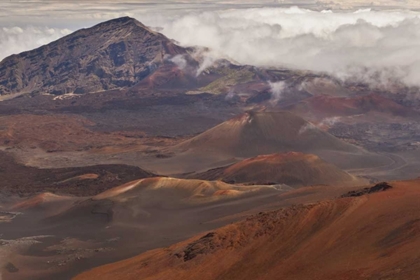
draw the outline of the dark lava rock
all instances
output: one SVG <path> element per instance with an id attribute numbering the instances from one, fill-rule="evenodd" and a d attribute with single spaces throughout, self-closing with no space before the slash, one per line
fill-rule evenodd
<path id="1" fill-rule="evenodd" d="M 9 264 L 8 262 L 5 266 L 5 269 L 10 273 L 15 273 L 19 271 L 19 269 L 13 264 L 9 262 Z"/>
<path id="2" fill-rule="evenodd" d="M 213 240 L 216 234 L 215 232 L 210 232 L 196 241 L 191 243 L 184 249 L 183 253 L 183 257 L 184 261 L 188 261 L 193 259 L 199 255 L 204 254 L 214 249 L 215 247 Z"/>
<path id="3" fill-rule="evenodd" d="M 350 197 L 357 197 L 362 196 L 368 194 L 385 191 L 392 188 L 392 186 L 385 182 L 381 182 L 372 187 L 368 188 L 360 189 L 362 190 L 351 191 L 341 196 L 341 198 Z"/>
<path id="4" fill-rule="evenodd" d="M 12 156 L 4 152 L 0 152 L 0 182 L 4 182 L 0 186 L 0 195 L 4 193 L 22 196 L 30 196 L 46 192 L 65 194 L 69 194 L 77 196 L 89 196 L 96 195 L 106 190 L 126 183 L 132 181 L 144 178 L 156 177 L 156 175 L 135 166 L 121 165 L 115 164 L 65 168 L 47 169 L 43 169 L 27 166 L 17 162 Z M 78 180 L 77 177 L 85 174 L 95 174 L 99 177 L 89 180 Z"/>

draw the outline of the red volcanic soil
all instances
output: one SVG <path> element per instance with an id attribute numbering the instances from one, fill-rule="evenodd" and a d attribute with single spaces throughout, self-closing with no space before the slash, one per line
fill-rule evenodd
<path id="1" fill-rule="evenodd" d="M 197 84 L 195 77 L 196 76 L 192 76 L 192 68 L 190 73 L 184 71 L 174 64 L 167 64 L 162 66 L 152 74 L 147 77 L 138 84 L 131 89 L 133 91 L 143 88 L 153 89 L 157 88 L 162 89 L 175 89 L 173 88 L 182 89 L 189 89 L 194 88 Z"/>
<path id="2" fill-rule="evenodd" d="M 290 191 L 286 188 L 267 186 L 238 186 L 215 181 L 187 180 L 168 178 L 148 178 L 127 183 L 106 191 L 94 197 L 77 197 L 47 194 L 38 195 L 28 199 L 12 198 L 4 201 L 0 212 L 0 227 L 2 231 L 2 240 L 20 247 L 3 246 L 6 252 L 12 255 L 0 259 L 0 269 L 3 279 L 69 279 L 85 271 L 105 264 L 117 262 L 157 248 L 167 247 L 207 231 L 216 229 L 262 211 L 268 211 L 300 203 L 310 203 L 323 199 L 337 197 L 356 188 L 334 188 L 322 186 L 304 188 Z M 19 244 L 23 241 L 33 242 L 28 237 L 34 237 L 37 241 L 39 236 L 43 238 L 35 244 Z M 5 262 L 9 262 L 20 271 L 16 273 L 7 269 Z M 87 245 L 79 245 L 66 242 L 70 240 L 77 240 Z M 4 197 L 0 196 L 0 202 L 3 203 Z"/>
<path id="3" fill-rule="evenodd" d="M 184 203 L 194 201 L 202 203 L 209 202 L 205 199 L 217 199 L 224 195 L 229 196 L 243 194 L 254 191 L 258 191 L 259 187 L 238 187 L 217 181 L 191 180 L 163 177 L 153 177 L 134 181 L 115 188 L 110 189 L 92 198 L 94 200 L 100 200 L 107 199 L 126 202 L 129 200 L 135 201 L 137 199 L 142 202 L 147 196 L 149 204 L 152 200 L 161 201 L 163 205 L 168 205 L 177 201 L 178 199 Z"/>
<path id="4" fill-rule="evenodd" d="M 147 162 L 148 168 L 156 173 L 165 175 L 182 174 L 194 172 L 202 172 L 237 162 L 242 159 L 266 154 L 279 153 L 286 153 L 291 151 L 314 154 L 344 170 L 349 169 L 384 166 L 390 161 L 383 156 L 370 153 L 363 149 L 345 142 L 320 129 L 311 123 L 294 114 L 284 111 L 272 112 L 262 111 L 258 112 L 250 111 L 237 117 L 224 122 L 194 137 L 162 150 L 173 157 L 153 162 Z"/>
<path id="5" fill-rule="evenodd" d="M 93 279 L 184 279 L 200 279 L 204 280 L 221 279 L 320 279 L 420 279 L 420 253 L 418 249 L 420 245 L 420 180 L 392 183 L 393 189 L 355 197 L 348 197 L 306 205 L 296 206 L 252 216 L 241 222 L 229 225 L 167 248 L 150 251 L 133 258 L 94 269 L 78 276 L 76 280 Z"/>
<path id="6" fill-rule="evenodd" d="M 325 150 L 332 150 L 350 152 L 357 152 L 359 151 L 355 146 L 345 143 L 329 134 L 316 128 L 315 126 L 298 116 L 288 112 L 248 112 L 245 114 L 237 117 L 223 123 L 193 138 L 179 144 L 175 147 L 180 150 L 198 150 L 201 152 L 222 152 L 236 156 L 254 156 L 262 154 L 269 154 L 275 152 L 287 152 L 292 150 L 301 152 Z"/>
<path id="7" fill-rule="evenodd" d="M 50 193 L 42 193 L 31 198 L 23 201 L 16 204 L 12 207 L 12 210 L 22 210 L 37 207 L 41 205 L 46 204 L 52 202 L 61 202 L 72 199 L 71 197 L 61 196 Z"/>
<path id="8" fill-rule="evenodd" d="M 109 146 L 128 147 L 137 147 L 141 145 L 137 139 L 127 137 L 117 133 L 103 133 L 91 130 L 94 123 L 83 117 L 72 115 L 57 114 L 53 115 L 41 115 L 23 114 L 19 115 L 4 116 L 0 117 L 2 125 L 0 128 L 0 143 L 8 147 L 27 148 L 34 149 L 38 147 L 46 151 L 52 152 L 61 151 L 73 151 L 77 150 L 82 151 Z"/>
<path id="9" fill-rule="evenodd" d="M 286 184 L 290 186 L 327 185 L 348 185 L 363 184 L 365 182 L 341 170 L 335 166 L 324 161 L 315 155 L 292 152 L 284 154 L 277 154 L 263 155 L 241 161 L 235 164 L 225 167 L 213 169 L 202 173 L 188 176 L 208 180 L 220 180 L 231 183 L 262 184 Z"/>
<path id="10" fill-rule="evenodd" d="M 387 164 L 389 160 L 380 155 L 370 153 L 363 149 L 345 142 L 320 129 L 311 123 L 292 113 L 283 111 L 273 112 L 255 112 L 251 111 L 223 123 L 196 136 L 170 148 L 166 151 L 176 155 L 165 161 L 159 161 L 160 165 L 153 163 L 149 164 L 149 168 L 157 173 L 167 175 L 194 172 L 200 172 L 234 163 L 241 159 L 267 154 L 278 153 L 285 153 L 291 151 L 314 154 L 342 169 L 348 169 L 383 166 Z"/>

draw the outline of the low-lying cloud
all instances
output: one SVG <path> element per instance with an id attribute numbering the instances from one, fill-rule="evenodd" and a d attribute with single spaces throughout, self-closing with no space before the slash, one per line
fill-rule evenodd
<path id="1" fill-rule="evenodd" d="M 312 130 L 316 130 L 318 128 L 315 125 L 309 122 L 305 123 L 307 124 L 302 125 L 298 132 L 298 135 L 300 135 L 308 131 Z"/>
<path id="2" fill-rule="evenodd" d="M 188 63 L 183 55 L 177 55 L 169 59 L 172 62 L 177 65 L 179 69 L 184 70 L 185 70 L 188 64 Z"/>
<path id="3" fill-rule="evenodd" d="M 341 117 L 339 116 L 335 116 L 331 117 L 325 118 L 318 124 L 321 128 L 322 127 L 324 126 L 331 127 L 341 120 Z"/>
<path id="4" fill-rule="evenodd" d="M 279 81 L 281 82 L 269 82 L 269 83 L 271 94 L 270 102 L 273 104 L 277 104 L 283 97 L 284 92 L 286 88 L 286 83 L 283 81 Z"/>
<path id="5" fill-rule="evenodd" d="M 98 6 L 83 2 L 85 9 L 77 16 L 74 4 L 69 4 L 62 16 L 63 20 L 56 24 L 52 22 L 45 22 L 31 26 L 21 24 L 0 26 L 0 59 L 14 53 L 34 48 L 58 38 L 80 27 L 81 21 L 87 26 L 106 19 L 113 15 L 130 15 L 149 26 L 161 27 L 162 33 L 186 46 L 199 46 L 208 47 L 214 51 L 207 61 L 202 61 L 198 74 L 215 61 L 214 57 L 227 57 L 239 63 L 260 66 L 289 68 L 325 72 L 344 80 L 355 79 L 379 86 L 398 81 L 410 86 L 420 86 L 420 12 L 404 10 L 384 11 L 363 10 L 353 11 L 317 11 L 295 7 L 278 7 L 252 8 L 242 5 L 222 6 L 214 4 L 208 4 L 201 6 L 173 6 L 152 5 L 148 3 L 136 6 L 130 3 L 125 6 L 121 3 L 115 4 L 115 10 L 107 1 Z M 34 18 L 40 18 L 40 11 L 33 7 Z M 183 60 L 177 58 L 176 62 L 182 67 Z"/>
<path id="6" fill-rule="evenodd" d="M 411 86 L 420 84 L 420 13 L 409 11 L 380 11 L 362 10 L 351 12 L 313 11 L 294 7 L 292 8 L 268 8 L 216 11 L 190 14 L 162 24 L 164 34 L 187 46 L 199 45 L 208 47 L 229 57 L 242 64 L 279 67 L 326 72 L 343 79 L 356 79 L 378 85 L 399 81 Z"/>

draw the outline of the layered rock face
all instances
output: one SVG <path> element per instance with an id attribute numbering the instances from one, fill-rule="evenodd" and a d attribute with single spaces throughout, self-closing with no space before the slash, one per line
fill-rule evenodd
<path id="1" fill-rule="evenodd" d="M 163 64 L 166 58 L 181 54 L 186 54 L 186 50 L 178 46 L 161 34 L 151 30 L 136 20 L 128 17 L 108 21 L 87 29 L 83 29 L 47 45 L 34 50 L 11 56 L 3 60 L 0 64 L 0 95 L 15 93 L 42 93 L 57 94 L 74 93 L 78 94 L 130 87 L 134 85 L 152 73 Z"/>

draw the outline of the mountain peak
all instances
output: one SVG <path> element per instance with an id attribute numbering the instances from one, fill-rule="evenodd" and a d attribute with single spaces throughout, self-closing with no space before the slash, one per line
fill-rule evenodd
<path id="1" fill-rule="evenodd" d="M 146 26 L 136 19 L 128 16 L 123 16 L 125 17 L 116 18 L 100 23 L 92 28 L 99 27 L 109 26 L 118 27 L 122 27 L 135 26 L 140 27 L 146 29 L 151 32 L 153 32 Z"/>
<path id="2" fill-rule="evenodd" d="M 136 19 L 128 16 L 123 16 L 125 17 L 115 18 L 108 21 L 109 22 L 121 23 L 132 22 L 139 22 Z"/>
<path id="3" fill-rule="evenodd" d="M 0 94 L 23 93 L 37 92 L 55 94 L 95 92 L 114 89 L 131 87 L 151 74 L 163 63 L 163 58 L 168 55 L 186 54 L 186 50 L 176 45 L 163 35 L 150 29 L 135 19 L 128 17 L 122 17 L 104 22 L 89 28 L 80 30 L 49 44 L 34 50 L 11 56 L 0 62 Z"/>

